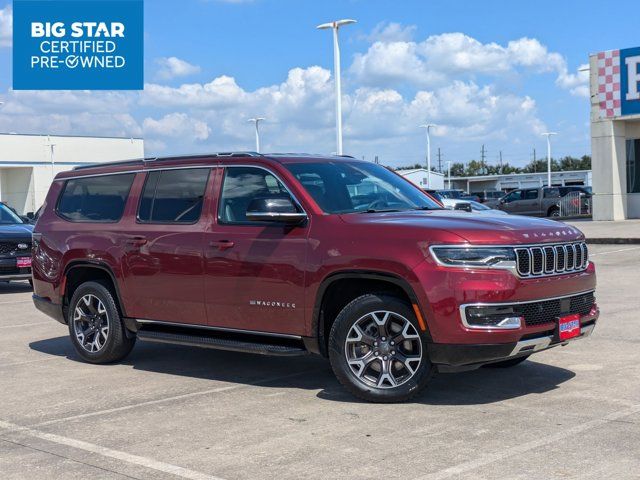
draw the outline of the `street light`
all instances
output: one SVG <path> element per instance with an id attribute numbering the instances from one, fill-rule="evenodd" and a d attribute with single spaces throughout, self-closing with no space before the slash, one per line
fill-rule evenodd
<path id="1" fill-rule="evenodd" d="M 322 24 L 317 26 L 317 29 L 333 29 L 334 61 L 334 73 L 336 112 L 336 132 L 337 152 L 338 156 L 343 154 L 342 133 L 342 116 L 341 93 L 341 80 L 340 53 L 338 37 L 338 31 L 341 26 L 356 23 L 356 20 L 348 19 L 344 19 L 336 21 Z"/>
<path id="2" fill-rule="evenodd" d="M 265 120 L 265 118 L 261 117 L 255 117 L 257 118 L 252 118 L 248 120 L 248 122 L 252 122 L 255 124 L 256 146 L 256 152 L 260 154 L 260 139 L 259 126 L 259 122 Z"/>
<path id="3" fill-rule="evenodd" d="M 551 139 L 550 141 L 551 136 L 556 135 L 558 134 L 555 132 L 546 132 L 541 135 L 546 136 L 547 140 L 547 160 L 548 166 L 547 164 L 548 169 L 547 176 L 548 176 L 547 181 L 547 186 L 551 188 Z"/>
<path id="4" fill-rule="evenodd" d="M 428 180 L 428 186 L 431 186 L 431 158 L 430 135 L 430 129 L 437 126 L 434 124 L 424 124 L 419 126 L 419 128 L 425 128 L 427 135 L 427 158 Z"/>

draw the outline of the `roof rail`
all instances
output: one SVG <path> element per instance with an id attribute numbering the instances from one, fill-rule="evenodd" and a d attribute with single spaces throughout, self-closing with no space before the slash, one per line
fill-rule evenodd
<path id="1" fill-rule="evenodd" d="M 248 152 L 228 152 L 208 153 L 159 157 L 149 157 L 138 159 L 114 161 L 98 163 L 94 163 L 87 165 L 83 165 L 74 167 L 73 170 L 79 170 L 109 166 L 121 166 L 142 164 L 150 162 L 170 161 L 173 160 L 190 159 L 210 157 L 261 157 L 262 155 L 256 152 L 246 151 Z"/>

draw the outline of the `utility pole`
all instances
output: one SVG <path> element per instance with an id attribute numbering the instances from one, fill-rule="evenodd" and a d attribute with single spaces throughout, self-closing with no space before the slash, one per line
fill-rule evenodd
<path id="1" fill-rule="evenodd" d="M 447 161 L 448 173 L 448 189 L 451 189 L 451 161 Z"/>
<path id="2" fill-rule="evenodd" d="M 485 146 L 483 143 L 481 151 L 481 175 L 484 175 L 485 169 L 484 164 L 485 166 L 485 162 L 486 154 Z"/>
<path id="3" fill-rule="evenodd" d="M 500 149 L 499 154 L 500 172 L 501 175 L 503 172 L 503 161 L 502 152 Z"/>
<path id="4" fill-rule="evenodd" d="M 442 165 L 441 154 L 441 150 L 439 146 L 438 148 L 438 170 L 441 174 L 442 172 Z"/>

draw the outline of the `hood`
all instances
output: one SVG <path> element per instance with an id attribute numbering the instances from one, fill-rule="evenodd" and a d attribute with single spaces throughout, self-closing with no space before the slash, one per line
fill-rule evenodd
<path id="1" fill-rule="evenodd" d="M 350 214 L 341 216 L 345 222 L 353 224 L 362 224 L 382 226 L 387 225 L 392 228 L 410 227 L 424 229 L 445 231 L 457 235 L 467 242 L 475 244 L 523 244 L 546 243 L 580 240 L 584 239 L 584 234 L 574 227 L 560 222 L 539 218 L 510 215 L 499 215 L 493 216 L 461 211 L 443 210 L 421 211 Z"/>
<path id="2" fill-rule="evenodd" d="M 33 225 L 25 224 L 0 224 L 0 242 L 8 240 L 27 240 L 31 243 L 31 239 L 33 230 Z"/>

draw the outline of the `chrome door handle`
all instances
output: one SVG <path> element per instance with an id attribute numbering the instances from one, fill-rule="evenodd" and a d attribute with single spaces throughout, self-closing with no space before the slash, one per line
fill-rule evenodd
<path id="1" fill-rule="evenodd" d="M 222 240 L 220 241 L 213 241 L 208 244 L 212 247 L 217 248 L 221 251 L 227 250 L 233 248 L 236 244 L 232 241 L 226 240 Z"/>

